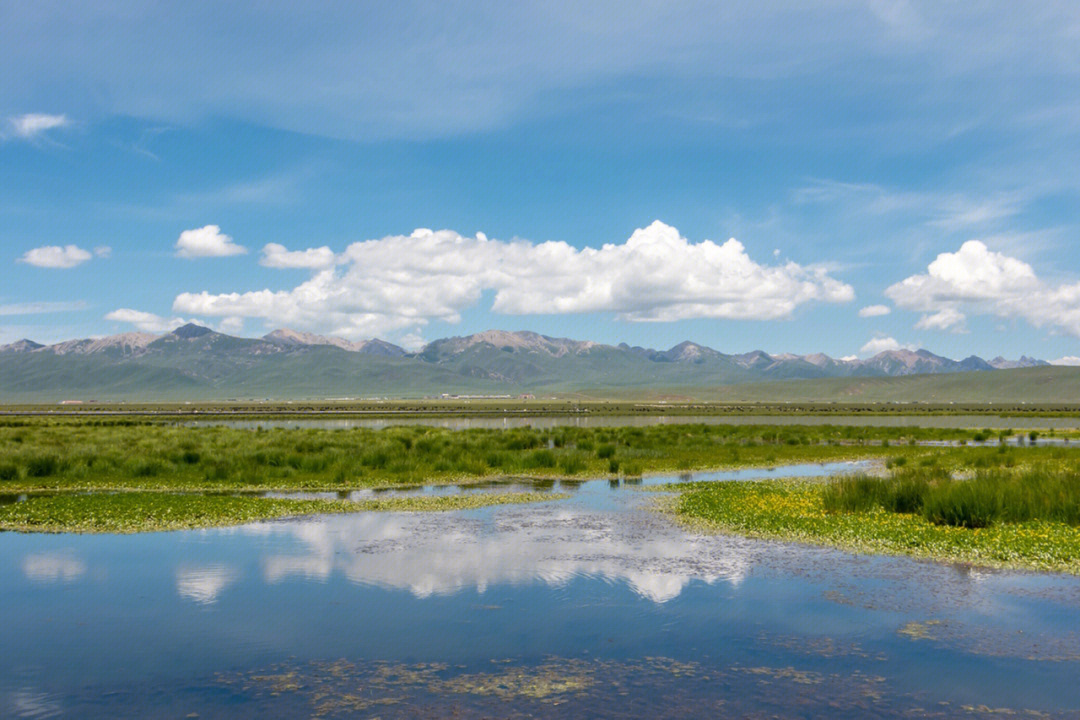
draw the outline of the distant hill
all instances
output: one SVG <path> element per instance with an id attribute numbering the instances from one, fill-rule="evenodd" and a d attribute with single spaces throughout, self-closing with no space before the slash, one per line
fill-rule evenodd
<path id="1" fill-rule="evenodd" d="M 825 355 L 768 354 L 760 350 L 733 355 L 687 341 L 665 350 L 548 337 L 537 333 L 494 330 L 433 341 L 414 354 L 383 340 L 354 341 L 282 329 L 258 338 L 234 337 L 191 323 L 164 335 L 138 333 L 74 340 L 46 346 L 26 339 L 0 348 L 0 402 L 53 402 L 65 399 L 100 400 L 189 400 L 247 398 L 413 397 L 446 394 L 515 394 L 525 392 L 569 393 L 586 391 L 615 394 L 648 392 L 662 388 L 696 397 L 714 396 L 735 399 L 869 399 L 869 395 L 921 400 L 926 393 L 965 393 L 989 399 L 994 392 L 1028 392 L 1008 378 L 1029 377 L 1051 385 L 1075 372 L 1025 357 L 1012 362 L 999 357 L 989 362 L 974 356 L 957 361 L 922 350 L 891 350 L 863 360 L 835 359 Z"/>

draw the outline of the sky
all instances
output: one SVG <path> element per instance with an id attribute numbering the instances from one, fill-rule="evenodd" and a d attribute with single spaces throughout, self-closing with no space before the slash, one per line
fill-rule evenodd
<path id="1" fill-rule="evenodd" d="M 888 348 L 923 347 L 948 357 L 1028 355 L 1052 360 L 1080 356 L 1080 5 L 1074 1 L 949 3 L 878 0 L 830 2 L 290 2 L 0 2 L 0 344 L 27 337 L 41 343 L 131 331 L 165 332 L 189 320 L 248 337 L 281 327 L 358 339 L 377 336 L 416 349 L 429 340 L 495 328 L 664 349 L 687 339 L 727 352 L 764 351 L 866 356 Z"/>

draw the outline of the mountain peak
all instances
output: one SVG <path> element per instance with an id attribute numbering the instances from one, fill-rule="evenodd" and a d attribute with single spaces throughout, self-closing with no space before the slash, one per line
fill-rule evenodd
<path id="1" fill-rule="evenodd" d="M 49 346 L 47 350 L 57 355 L 72 354 L 80 354 L 84 355 L 113 350 L 126 354 L 142 352 L 151 343 L 159 338 L 156 334 L 134 331 L 108 336 L 67 341 Z"/>
<path id="2" fill-rule="evenodd" d="M 266 334 L 262 339 L 273 344 L 288 346 L 331 346 L 347 351 L 389 357 L 400 357 L 408 354 L 403 348 L 388 342 L 375 338 L 353 342 L 336 336 L 324 336 L 285 328 L 281 328 Z"/>
<path id="3" fill-rule="evenodd" d="M 32 352 L 40 349 L 46 346 L 25 338 L 7 345 L 0 346 L 0 352 Z"/>
<path id="4" fill-rule="evenodd" d="M 215 332 L 209 328 L 192 323 L 188 323 L 172 331 L 172 334 L 183 339 L 190 339 L 199 337 Z"/>
<path id="5" fill-rule="evenodd" d="M 577 354 L 595 347 L 598 343 L 545 336 L 531 331 L 518 331 L 488 330 L 467 336 L 449 338 L 432 342 L 422 351 L 429 356 L 433 354 L 455 354 L 479 345 L 488 345 L 501 350 L 528 352 L 541 352 L 557 357 L 572 353 Z"/>

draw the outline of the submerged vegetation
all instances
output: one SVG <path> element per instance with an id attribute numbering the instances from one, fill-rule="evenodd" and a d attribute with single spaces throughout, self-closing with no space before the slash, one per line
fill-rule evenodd
<path id="1" fill-rule="evenodd" d="M 124 533 L 189 529 L 238 524 L 303 515 L 368 511 L 446 511 L 470 509 L 492 505 L 547 501 L 567 497 L 550 493 L 475 493 L 447 496 L 396 497 L 357 501 L 310 499 L 280 499 L 245 496 L 129 492 L 122 493 L 65 494 L 29 498 L 21 502 L 0 505 L 0 530 L 51 532 Z"/>
<path id="2" fill-rule="evenodd" d="M 897 471 L 889 477 L 853 476 L 818 482 L 785 480 L 756 483 L 729 482 L 678 486 L 685 492 L 676 502 L 676 512 L 688 520 L 701 521 L 711 526 L 748 535 L 789 539 L 834 546 L 859 552 L 901 554 L 990 566 L 1005 566 L 1064 571 L 1080 574 L 1080 474 L 1069 470 L 1041 468 L 1014 470 L 1000 468 L 978 471 L 970 478 L 956 479 L 938 466 Z"/>

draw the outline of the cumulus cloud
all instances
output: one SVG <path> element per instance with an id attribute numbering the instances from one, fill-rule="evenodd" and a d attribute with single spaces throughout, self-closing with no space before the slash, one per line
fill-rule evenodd
<path id="1" fill-rule="evenodd" d="M 635 232 L 625 243 L 578 249 L 564 242 L 499 241 L 484 236 L 466 237 L 452 231 L 420 229 L 407 236 L 393 236 L 351 244 L 337 259 L 338 266 L 315 270 L 309 280 L 290 290 L 224 293 L 182 293 L 174 299 L 174 312 L 209 316 L 262 318 L 272 324 L 323 330 L 347 336 L 365 336 L 422 325 L 432 320 L 458 322 L 462 311 L 476 305 L 485 291 L 495 292 L 491 310 L 510 315 L 610 312 L 628 321 L 672 321 L 693 318 L 770 320 L 790 317 L 799 306 L 811 302 L 850 302 L 855 296 L 850 286 L 830 276 L 825 268 L 788 262 L 769 266 L 753 261 L 739 241 L 690 243 L 675 228 L 656 222 Z"/>
<path id="2" fill-rule="evenodd" d="M 56 115 L 37 113 L 29 113 L 9 118 L 9 126 L 11 134 L 17 138 L 25 140 L 34 140 L 50 130 L 70 125 L 69 119 L 64 114 Z"/>
<path id="3" fill-rule="evenodd" d="M 883 337 L 875 337 L 869 341 L 860 348 L 860 353 L 868 355 L 875 355 L 881 352 L 903 349 L 914 350 L 914 346 L 910 345 L 903 345 L 894 338 L 889 336 Z"/>
<path id="4" fill-rule="evenodd" d="M 1080 366 L 1080 357 L 1074 356 L 1065 356 L 1048 362 L 1052 365 L 1061 366 Z"/>
<path id="5" fill-rule="evenodd" d="M 112 247 L 103 245 L 94 247 L 93 252 L 94 255 L 100 258 L 107 258 L 111 257 L 112 251 Z"/>
<path id="6" fill-rule="evenodd" d="M 263 246 L 260 264 L 267 267 L 282 269 L 321 269 L 333 266 L 336 261 L 336 255 L 330 248 L 326 246 L 298 251 L 288 251 L 285 246 L 273 242 Z"/>
<path id="7" fill-rule="evenodd" d="M 176 242 L 176 256 L 189 259 L 208 257 L 222 257 L 233 256 L 247 253 L 247 248 L 236 244 L 231 237 L 222 233 L 220 227 L 216 225 L 207 225 L 201 228 L 183 231 Z"/>
<path id="8" fill-rule="evenodd" d="M 981 241 L 973 240 L 964 243 L 956 253 L 941 253 L 927 268 L 925 273 L 914 275 L 889 287 L 884 293 L 901 308 L 924 313 L 915 326 L 919 328 L 964 331 L 967 317 L 972 314 L 986 314 L 1004 318 L 1022 318 L 1037 327 L 1048 326 L 1080 337 L 1080 283 L 1055 285 L 1041 280 L 1030 265 L 1016 258 L 991 250 Z"/>
<path id="9" fill-rule="evenodd" d="M 883 316 L 890 314 L 891 310 L 888 306 L 882 305 L 871 305 L 861 308 L 858 312 L 859 317 L 866 318 Z"/>
<path id="10" fill-rule="evenodd" d="M 19 261 L 37 267 L 59 269 L 66 269 L 74 267 L 87 261 L 93 257 L 92 253 L 73 244 L 63 246 L 45 246 L 29 250 L 20 257 Z"/>
<path id="11" fill-rule="evenodd" d="M 139 330 L 146 332 L 165 332 L 173 330 L 189 322 L 179 317 L 165 318 L 152 313 L 126 308 L 120 308 L 105 315 L 105 320 L 132 324 Z"/>

